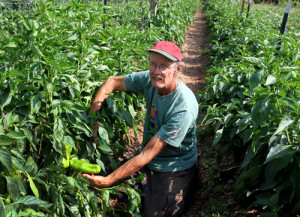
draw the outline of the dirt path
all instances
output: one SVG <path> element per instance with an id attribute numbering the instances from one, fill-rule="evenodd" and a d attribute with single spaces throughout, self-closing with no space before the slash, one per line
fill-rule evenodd
<path id="1" fill-rule="evenodd" d="M 195 22 L 189 26 L 188 30 L 188 34 L 186 36 L 186 40 L 181 48 L 183 56 L 183 60 L 184 66 L 181 73 L 180 79 L 195 93 L 199 90 L 202 90 L 204 87 L 205 77 L 206 79 L 207 75 L 204 71 L 208 65 L 209 59 L 209 55 L 205 52 L 208 48 L 208 44 L 206 41 L 207 35 L 207 31 L 206 33 L 207 28 L 206 23 L 204 19 L 204 15 L 202 11 L 198 11 L 195 15 Z"/>
<path id="2" fill-rule="evenodd" d="M 207 149 L 212 142 L 212 138 L 198 138 L 197 143 L 199 155 L 197 184 L 193 187 L 193 199 L 190 209 L 185 213 L 183 217 L 216 216 L 254 217 L 258 216 L 256 210 L 246 210 L 245 206 L 243 206 L 244 201 L 236 201 L 233 194 L 233 186 L 237 173 L 224 175 L 221 167 L 216 166 L 217 154 L 216 150 Z M 203 11 L 198 11 L 195 15 L 195 22 L 189 26 L 185 42 L 181 48 L 183 55 L 184 66 L 180 78 L 196 95 L 199 90 L 204 90 L 205 86 L 205 79 L 209 75 L 204 71 L 209 65 L 209 52 L 207 52 L 209 45 L 207 41 L 208 36 L 207 29 L 207 25 L 205 20 Z M 225 159 L 223 159 L 225 168 L 236 166 L 232 156 L 230 156 Z M 230 213 L 229 213 L 225 210 L 230 210 Z"/>
<path id="3" fill-rule="evenodd" d="M 206 51 L 209 47 L 207 41 L 208 34 L 207 33 L 207 25 L 205 20 L 203 11 L 198 11 L 195 15 L 195 22 L 189 26 L 188 31 L 186 35 L 186 40 L 181 48 L 183 56 L 183 60 L 184 66 L 181 72 L 180 80 L 181 79 L 196 95 L 199 90 L 204 90 L 207 73 L 205 73 L 205 69 L 209 66 L 209 55 Z M 197 186 L 194 186 L 193 198 L 191 206 L 189 210 L 185 213 L 183 217 L 200 216 L 202 211 L 204 211 L 210 205 L 206 202 L 204 203 L 202 195 L 203 195 L 202 183 L 206 181 L 206 179 L 203 175 L 203 169 L 200 161 L 198 162 L 199 170 L 198 175 Z M 201 158 L 201 154 L 206 145 L 208 145 L 209 141 L 202 142 L 198 140 L 198 144 L 197 144 L 200 157 Z"/>

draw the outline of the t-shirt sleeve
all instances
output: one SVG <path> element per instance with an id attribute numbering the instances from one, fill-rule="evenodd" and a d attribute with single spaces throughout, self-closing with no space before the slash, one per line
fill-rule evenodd
<path id="1" fill-rule="evenodd" d="M 175 147 L 179 147 L 186 135 L 193 122 L 194 118 L 191 112 L 186 111 L 182 111 L 182 112 L 174 114 L 169 119 L 166 124 L 162 125 L 160 129 L 157 133 L 160 138 L 164 141 L 170 145 Z"/>
<path id="2" fill-rule="evenodd" d="M 134 73 L 126 75 L 125 76 L 125 83 L 127 90 L 137 93 L 144 94 L 145 86 L 146 83 L 149 83 L 149 71 L 144 71 L 140 72 Z"/>

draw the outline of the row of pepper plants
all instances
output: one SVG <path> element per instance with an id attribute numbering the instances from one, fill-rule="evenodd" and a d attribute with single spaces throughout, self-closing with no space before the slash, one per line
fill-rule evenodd
<path id="1" fill-rule="evenodd" d="M 233 153 L 240 172 L 234 186 L 236 197 L 247 198 L 251 201 L 249 208 L 258 208 L 261 212 L 261 216 L 295 216 L 300 213 L 300 83 L 300 43 L 299 14 L 290 18 L 284 36 L 279 33 L 284 10 L 264 10 L 252 9 L 248 15 L 241 13 L 241 4 L 237 2 L 207 0 L 205 3 L 206 17 L 209 27 L 211 46 L 211 63 L 212 67 L 208 70 L 211 74 L 205 90 L 199 93 L 200 110 L 204 113 L 200 121 L 202 130 L 210 130 L 214 134 L 212 146 L 218 149 L 218 156 L 221 159 Z M 231 170 L 235 168 L 227 168 Z"/>
<path id="2" fill-rule="evenodd" d="M 143 116 L 144 104 L 141 98 L 129 93 L 116 92 L 105 102 L 100 111 L 92 115 L 87 114 L 94 94 L 100 86 L 109 76 L 122 75 L 148 68 L 148 59 L 146 50 L 158 40 L 170 40 L 182 45 L 188 24 L 193 21 L 193 15 L 197 10 L 199 2 L 191 0 L 160 1 L 156 15 L 149 8 L 149 3 L 134 1 L 121 4 L 102 5 L 100 1 L 45 1 L 33 1 L 29 12 L 11 9 L 9 13 L 0 13 L 0 108 L 1 112 L 0 127 L 0 216 L 141 216 L 140 211 L 141 194 L 133 185 L 136 180 L 130 179 L 109 188 L 92 188 L 88 186 L 88 181 L 76 171 L 62 166 L 63 158 L 76 158 L 101 166 L 101 175 L 108 174 L 119 166 L 119 157 L 122 157 L 126 145 L 131 144 L 127 133 L 130 128 L 137 134 L 137 124 Z"/>

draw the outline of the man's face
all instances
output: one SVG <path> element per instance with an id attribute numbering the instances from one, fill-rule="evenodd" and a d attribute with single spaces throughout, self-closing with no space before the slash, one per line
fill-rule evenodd
<path id="1" fill-rule="evenodd" d="M 158 89 L 159 96 L 160 95 L 166 95 L 172 92 L 177 86 L 177 76 L 179 71 L 181 67 L 181 65 L 179 65 L 175 62 L 158 53 L 154 52 L 150 52 L 149 64 L 150 78 L 153 86 Z"/>

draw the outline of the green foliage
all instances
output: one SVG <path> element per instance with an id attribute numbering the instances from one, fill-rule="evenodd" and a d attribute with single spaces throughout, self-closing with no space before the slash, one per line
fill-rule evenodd
<path id="1" fill-rule="evenodd" d="M 105 102 L 100 111 L 90 116 L 87 115 L 94 93 L 108 77 L 146 69 L 148 60 L 146 50 L 158 40 L 169 40 L 171 36 L 165 36 L 166 30 L 154 23 L 143 28 L 142 16 L 151 17 L 153 12 L 146 10 L 146 4 L 142 8 L 136 1 L 125 4 L 103 6 L 99 1 L 89 3 L 73 0 L 61 4 L 56 1 L 33 1 L 29 15 L 13 10 L 9 13 L 0 13 L 0 109 L 1 113 L 0 128 L 0 216 L 73 216 L 132 215 L 139 216 L 140 198 L 141 193 L 128 182 L 111 188 L 97 190 L 88 188 L 88 182 L 73 170 L 64 168 L 61 163 L 67 156 L 66 144 L 72 148 L 71 156 L 102 166 L 101 175 L 109 173 L 119 166 L 118 158 L 123 154 L 125 144 L 128 143 L 127 132 L 131 127 L 137 132 L 137 123 L 142 119 L 143 100 L 135 95 L 123 92 L 116 92 Z M 173 21 L 181 17 L 181 8 L 167 9 L 173 12 L 169 20 L 177 31 L 172 40 L 182 42 L 187 26 L 192 19 L 187 22 L 183 19 L 177 23 Z M 112 195 L 122 194 L 126 204 L 125 209 L 116 208 L 111 204 Z M 185 8 L 185 16 L 192 17 L 196 9 L 187 10 L 192 2 L 172 1 L 172 7 L 177 4 Z M 165 11 L 165 16 L 160 17 L 160 22 L 164 23 L 169 11 Z M 159 8 L 163 11 L 167 4 L 165 1 Z M 6 201 L 9 194 L 11 200 L 6 204 L 1 201 Z M 106 22 L 106 29 L 102 28 Z"/>
<path id="2" fill-rule="evenodd" d="M 260 207 L 266 215 L 293 216 L 299 212 L 300 184 L 299 172 L 300 110 L 300 90 L 299 79 L 300 61 L 299 57 L 300 51 L 299 29 L 289 26 L 285 34 L 280 37 L 279 32 L 280 24 L 284 11 L 280 14 L 268 11 L 252 10 L 248 18 L 240 12 L 240 4 L 233 3 L 229 4 L 225 1 L 206 1 L 206 15 L 210 29 L 211 40 L 212 68 L 208 70 L 211 74 L 206 90 L 199 94 L 200 108 L 205 114 L 201 119 L 201 123 L 214 128 L 213 146 L 220 146 L 219 155 L 223 156 L 230 152 L 235 152 L 237 161 L 241 160 L 241 174 L 235 184 L 236 194 L 255 197 L 256 201 L 251 205 Z M 279 39 L 281 40 L 281 49 L 278 49 Z"/>
<path id="3" fill-rule="evenodd" d="M 159 3 L 157 12 L 151 14 L 150 23 L 150 28 L 155 27 L 159 29 L 162 33 L 166 39 L 165 40 L 171 41 L 176 43 L 180 45 L 185 41 L 185 34 L 181 33 L 186 33 L 188 24 L 193 23 L 194 21 L 194 15 L 199 8 L 198 1 L 188 0 L 182 1 L 173 1 L 163 0 Z"/>

